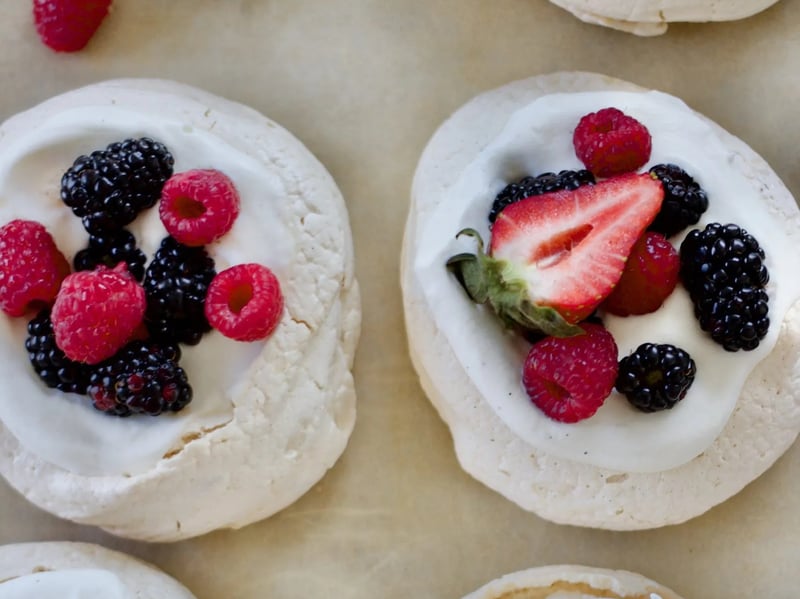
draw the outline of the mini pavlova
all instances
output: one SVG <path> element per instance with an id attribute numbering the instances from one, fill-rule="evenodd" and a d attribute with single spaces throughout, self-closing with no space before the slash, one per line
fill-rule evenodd
<path id="1" fill-rule="evenodd" d="M 341 194 L 327 171 L 294 136 L 252 109 L 175 82 L 155 80 L 112 80 L 65 93 L 7 120 L 0 128 L 0 379 L 0 473 L 30 501 L 59 516 L 138 539 L 165 541 L 195 536 L 222 527 L 239 527 L 266 517 L 292 503 L 321 478 L 343 452 L 355 420 L 355 395 L 351 369 L 360 326 L 360 305 L 347 212 Z"/>
<path id="2" fill-rule="evenodd" d="M 470 474 L 526 509 L 556 522 L 615 529 L 640 529 L 681 522 L 707 511 L 764 472 L 794 441 L 800 429 L 798 279 L 794 273 L 800 239 L 800 213 L 794 199 L 769 166 L 746 145 L 674 97 L 600 75 L 585 73 L 554 73 L 517 82 L 475 97 L 442 125 L 425 149 L 416 173 L 404 243 L 402 282 L 410 353 L 424 390 L 449 426 L 461 465 Z"/>
<path id="3" fill-rule="evenodd" d="M 92 544 L 73 542 L 40 542 L 15 544 L 0 546 L 0 599 L 93 599 L 101 597 L 105 599 L 195 599 L 185 587 L 157 568 L 125 554 Z"/>

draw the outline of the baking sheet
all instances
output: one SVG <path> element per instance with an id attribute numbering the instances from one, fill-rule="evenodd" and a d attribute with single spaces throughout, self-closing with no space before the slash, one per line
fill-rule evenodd
<path id="1" fill-rule="evenodd" d="M 5 0 L 0 7 L 0 119 L 75 86 L 123 75 L 176 79 L 253 106 L 297 134 L 330 170 L 345 195 L 350 212 L 364 306 L 363 332 L 355 369 L 359 403 L 358 422 L 347 451 L 331 472 L 300 501 L 272 518 L 237 531 L 222 531 L 176 544 L 150 544 L 127 541 L 44 514 L 0 481 L 0 543 L 45 540 L 80 540 L 100 543 L 155 563 L 184 583 L 200 599 L 457 597 L 506 572 L 543 564 L 574 563 L 635 570 L 670 586 L 689 599 L 794 598 L 800 585 L 800 514 L 796 506 L 800 488 L 800 447 L 796 443 L 772 469 L 725 504 L 686 524 L 651 531 L 619 533 L 553 525 L 525 512 L 464 474 L 455 460 L 449 433 L 423 395 L 407 357 L 399 285 L 399 253 L 411 179 L 419 153 L 439 122 L 476 93 L 525 76 L 556 70 L 586 70 L 602 72 L 675 94 L 743 139 L 766 158 L 796 196 L 800 196 L 798 99 L 800 95 L 800 0 L 783 0 L 766 12 L 744 21 L 704 25 L 673 25 L 664 37 L 644 39 L 586 24 L 542 0 L 116 0 L 115 9 L 87 50 L 75 55 L 56 55 L 41 45 L 32 28 L 28 0 Z"/>

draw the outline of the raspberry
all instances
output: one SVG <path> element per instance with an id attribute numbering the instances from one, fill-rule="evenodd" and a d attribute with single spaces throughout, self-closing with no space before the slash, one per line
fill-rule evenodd
<path id="1" fill-rule="evenodd" d="M 189 246 L 200 246 L 208 244 L 219 238 L 230 230 L 239 211 L 239 195 L 233 183 L 223 172 L 211 169 L 197 169 L 173 175 L 164 185 L 159 206 L 159 215 L 168 233 L 182 244 Z"/>
<path id="2" fill-rule="evenodd" d="M 651 137 L 646 127 L 638 121 L 615 108 L 607 108 L 588 114 L 581 118 L 573 134 L 573 143 L 576 155 L 591 172 L 600 177 L 607 177 L 637 170 L 649 160 L 651 149 Z"/>
<path id="3" fill-rule="evenodd" d="M 620 361 L 616 385 L 617 390 L 624 395 L 633 406 L 644 412 L 652 412 L 670 409 L 683 399 L 694 380 L 696 372 L 696 365 L 687 352 L 673 345 L 663 344 L 643 343 L 633 353 Z"/>
<path id="4" fill-rule="evenodd" d="M 661 233 L 647 232 L 635 244 L 629 256 L 618 284 L 604 302 L 603 308 L 609 312 L 621 316 L 648 314 L 657 310 L 672 292 L 677 284 L 680 267 L 680 259 L 677 251 Z"/>
<path id="5" fill-rule="evenodd" d="M 145 309 L 145 294 L 143 289 L 128 272 L 125 263 L 120 263 L 113 270 L 100 265 L 95 271 L 84 271 L 71 274 L 64 281 L 53 306 L 51 317 L 57 345 L 69 359 L 94 365 L 112 356 L 130 339 L 143 320 Z"/>
<path id="6" fill-rule="evenodd" d="M 249 263 L 234 266 L 219 273 L 210 284 L 206 298 L 205 313 L 211 325 L 227 337 L 240 341 L 254 341 L 269 336 L 279 323 L 283 309 L 283 298 L 278 280 L 271 270 L 259 264 Z"/>
<path id="7" fill-rule="evenodd" d="M 127 416 L 138 413 L 156 416 L 165 411 L 178 412 L 191 402 L 193 393 L 185 372 L 178 364 L 180 350 L 178 346 L 138 340 L 128 344 L 109 360 L 96 367 L 90 376 L 87 393 L 96 409 L 118 416 Z"/>
<path id="8" fill-rule="evenodd" d="M 23 316 L 28 309 L 38 304 L 51 305 L 55 299 L 59 288 L 63 280 L 70 272 L 69 264 L 44 226 L 34 221 L 14 220 L 0 228 L 0 307 L 6 314 L 16 317 Z"/>
<path id="9" fill-rule="evenodd" d="M 534 344 L 525 361 L 523 369 L 523 384 L 531 400 L 549 417 L 560 422 L 573 423 L 592 416 L 611 393 L 618 373 L 617 346 L 611 334 L 600 325 L 584 323 L 582 327 L 586 334 L 566 338 L 548 337 Z"/>
<path id="10" fill-rule="evenodd" d="M 87 44 L 109 12 L 111 0 L 34 0 L 33 5 L 34 22 L 38 33 L 43 43 L 52 49 L 59 52 L 72 52 L 80 50 Z"/>

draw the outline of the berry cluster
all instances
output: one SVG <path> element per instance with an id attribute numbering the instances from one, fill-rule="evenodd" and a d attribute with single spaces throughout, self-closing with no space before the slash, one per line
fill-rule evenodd
<path id="1" fill-rule="evenodd" d="M 62 177 L 61 197 L 89 233 L 88 245 L 73 257 L 74 273 L 53 239 L 41 224 L 17 219 L 0 228 L 0 308 L 11 316 L 22 316 L 34 309 L 39 312 L 29 323 L 25 345 L 33 368 L 45 385 L 62 391 L 88 395 L 97 409 L 120 417 L 138 413 L 154 415 L 182 410 L 191 400 L 193 392 L 180 362 L 179 343 L 197 344 L 213 324 L 224 336 L 249 341 L 266 338 L 277 326 L 284 308 L 279 282 L 268 268 L 255 264 L 238 265 L 218 274 L 205 246 L 229 232 L 239 212 L 239 195 L 232 181 L 220 171 L 205 169 L 172 174 L 173 157 L 164 145 L 147 138 L 125 140 L 78 158 Z M 134 236 L 125 226 L 159 201 L 159 216 L 168 233 L 149 265 Z"/>
<path id="2" fill-rule="evenodd" d="M 492 236 L 487 252 L 477 231 L 465 228 L 460 234 L 478 239 L 477 254 L 463 253 L 449 258 L 447 265 L 473 302 L 489 304 L 498 317 L 533 343 L 523 368 L 522 381 L 531 400 L 550 417 L 571 423 L 593 415 L 615 387 L 637 409 L 647 412 L 669 409 L 684 398 L 696 375 L 696 364 L 684 349 L 668 344 L 645 343 L 617 363 L 617 346 L 602 324 L 602 314 L 625 316 L 649 314 L 661 308 L 681 280 L 692 298 L 701 327 L 727 350 L 753 349 L 768 331 L 765 255 L 755 240 L 736 225 L 710 225 L 705 232 L 691 231 L 678 252 L 669 239 L 697 223 L 708 208 L 708 195 L 691 175 L 676 164 L 658 164 L 637 175 L 650 159 L 652 142 L 646 126 L 616 108 L 606 108 L 582 117 L 573 131 L 574 152 L 586 169 L 530 176 L 508 183 L 493 200 L 488 216 Z"/>

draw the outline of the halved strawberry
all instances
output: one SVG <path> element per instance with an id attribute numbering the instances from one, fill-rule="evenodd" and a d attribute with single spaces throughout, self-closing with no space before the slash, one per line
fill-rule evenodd
<path id="1" fill-rule="evenodd" d="M 647 174 L 626 174 L 571 191 L 559 191 L 523 200 L 509 206 L 500 213 L 493 227 L 489 253 L 485 254 L 480 240 L 477 254 L 461 254 L 451 258 L 447 263 L 475 302 L 488 303 L 503 320 L 550 335 L 565 336 L 581 333 L 576 324 L 590 315 L 619 281 L 627 258 L 634 244 L 659 211 L 663 198 L 663 186 Z M 460 233 L 478 237 L 477 232 L 468 228 Z"/>

